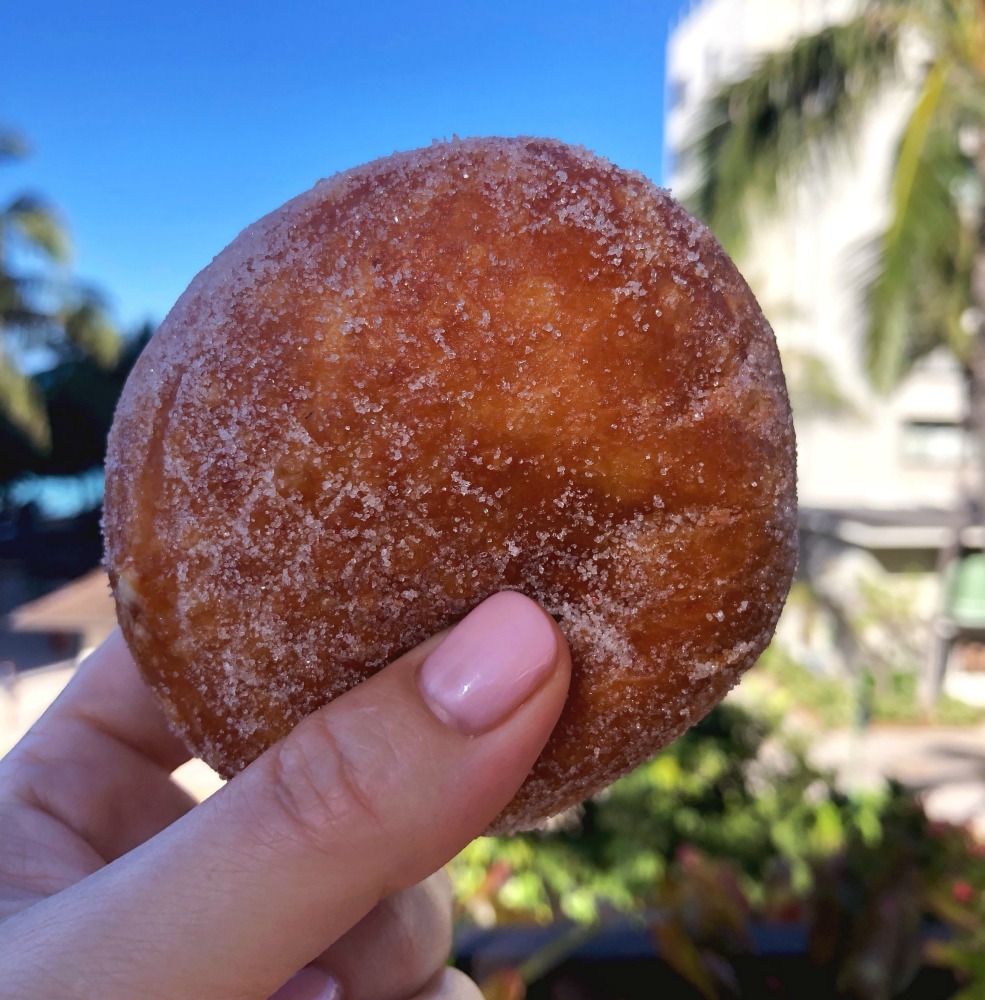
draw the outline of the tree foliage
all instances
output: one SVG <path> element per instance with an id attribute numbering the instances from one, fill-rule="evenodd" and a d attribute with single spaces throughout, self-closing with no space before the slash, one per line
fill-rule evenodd
<path id="1" fill-rule="evenodd" d="M 733 252 L 743 252 L 755 213 L 780 208 L 785 196 L 806 179 L 824 175 L 833 160 L 851 155 L 865 114 L 891 81 L 911 88 L 915 97 L 896 149 L 888 225 L 869 248 L 859 285 L 868 313 L 863 355 L 874 388 L 892 390 L 920 357 L 943 345 L 968 368 L 983 319 L 971 277 L 976 262 L 985 256 L 983 205 L 985 182 L 985 5 L 978 0 L 866 0 L 853 18 L 795 40 L 787 50 L 767 54 L 742 77 L 724 83 L 710 99 L 686 153 L 695 170 L 689 202 Z"/>
<path id="2" fill-rule="evenodd" d="M 26 473 L 72 475 L 100 465 L 114 404 L 135 356 L 133 344 L 128 347 L 110 319 L 97 292 L 69 276 L 67 268 L 72 254 L 67 232 L 56 210 L 38 194 L 21 192 L 0 205 L 0 489 Z M 28 153 L 27 143 L 15 132 L 0 129 L 0 166 L 22 158 Z"/>

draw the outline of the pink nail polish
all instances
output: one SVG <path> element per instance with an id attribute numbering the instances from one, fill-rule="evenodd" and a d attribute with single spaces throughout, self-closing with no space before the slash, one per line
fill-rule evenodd
<path id="1" fill-rule="evenodd" d="M 342 1000 L 341 988 L 337 980 L 328 973 L 311 965 L 300 970 L 272 996 L 269 1000 Z"/>
<path id="2" fill-rule="evenodd" d="M 487 731 L 503 721 L 537 689 L 553 669 L 557 654 L 557 637 L 550 620 L 534 602 L 516 592 L 502 592 L 487 599 L 464 618 L 424 663 L 420 672 L 420 686 L 425 700 L 438 717 L 466 734 L 474 735 Z"/>

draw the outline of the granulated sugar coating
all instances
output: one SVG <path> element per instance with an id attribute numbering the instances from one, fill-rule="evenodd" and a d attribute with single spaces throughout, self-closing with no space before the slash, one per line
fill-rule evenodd
<path id="1" fill-rule="evenodd" d="M 521 829 L 587 797 L 665 745 L 719 700 L 768 643 L 789 585 L 795 558 L 794 440 L 783 380 L 772 334 L 744 281 L 707 230 L 651 183 L 581 149 L 537 138 L 452 141 L 381 160 L 328 179 L 247 229 L 193 281 L 140 358 L 123 395 L 109 445 L 105 523 L 108 563 L 124 633 L 143 673 L 192 749 L 226 776 L 240 769 L 305 716 L 503 588 L 522 591 L 555 615 L 574 652 L 570 700 L 545 751 L 495 829 Z"/>

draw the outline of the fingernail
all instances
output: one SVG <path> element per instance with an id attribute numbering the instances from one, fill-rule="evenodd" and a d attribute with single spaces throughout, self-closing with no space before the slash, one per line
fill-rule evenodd
<path id="1" fill-rule="evenodd" d="M 337 980 L 328 973 L 310 965 L 300 970 L 272 996 L 269 1000 L 341 1000 L 341 987 Z"/>
<path id="2" fill-rule="evenodd" d="M 419 681 L 423 696 L 434 713 L 443 721 L 470 735 L 482 733 L 502 722 L 536 690 L 553 669 L 557 654 L 557 638 L 550 620 L 534 602 L 516 592 L 502 592 L 489 598 L 465 617 L 427 659 L 421 669 Z"/>

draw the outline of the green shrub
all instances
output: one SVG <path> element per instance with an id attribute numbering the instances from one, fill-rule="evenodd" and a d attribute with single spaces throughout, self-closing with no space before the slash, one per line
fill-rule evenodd
<path id="1" fill-rule="evenodd" d="M 652 931 L 664 959 L 708 1000 L 734 995 L 736 959 L 749 955 L 749 920 L 796 921 L 807 926 L 809 958 L 818 975 L 818 994 L 888 1000 L 906 989 L 923 962 L 950 967 L 967 988 L 967 1000 L 985 995 L 985 851 L 965 830 L 929 822 L 918 802 L 896 785 L 879 794 L 852 799 L 844 795 L 795 748 L 777 739 L 768 720 L 727 702 L 652 760 L 546 832 L 475 842 L 451 865 L 461 916 L 481 924 L 566 919 L 588 928 L 609 913 L 633 914 Z M 527 984 L 565 956 L 556 942 L 516 968 L 501 971 L 484 983 L 485 996 L 522 998 Z M 944 923 L 947 935 L 925 937 L 927 920 Z"/>
<path id="2" fill-rule="evenodd" d="M 730 861 L 744 892 L 757 905 L 766 905 L 772 893 L 804 895 L 810 887 L 813 862 L 840 849 L 854 830 L 869 843 L 878 840 L 883 796 L 850 799 L 838 792 L 825 775 L 808 764 L 801 750 L 769 741 L 770 723 L 733 703 L 719 706 L 671 746 L 548 831 L 475 842 L 451 866 L 463 911 L 484 923 L 514 919 L 548 920 L 560 915 L 582 923 L 596 920 L 604 911 L 639 912 L 660 903 L 660 885 L 683 849 Z"/>

